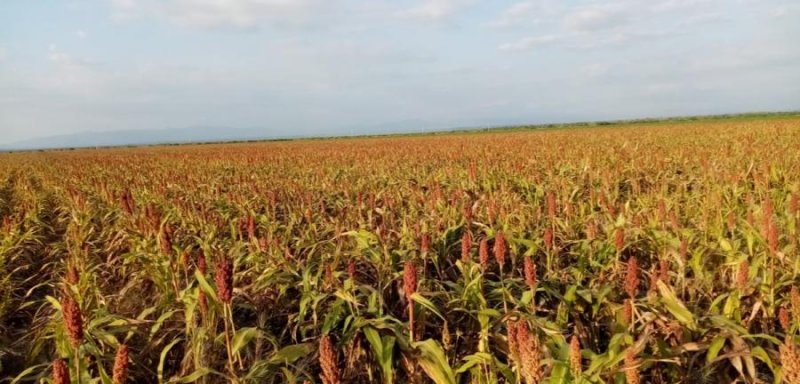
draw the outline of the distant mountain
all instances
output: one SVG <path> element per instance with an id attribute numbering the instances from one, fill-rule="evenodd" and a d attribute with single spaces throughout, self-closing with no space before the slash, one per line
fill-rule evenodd
<path id="1" fill-rule="evenodd" d="M 366 124 L 355 126 L 328 126 L 324 128 L 295 128 L 278 131 L 258 128 L 236 129 L 221 127 L 200 126 L 175 129 L 106 131 L 102 132 L 83 132 L 30 139 L 0 146 L 0 151 L 66 148 L 75 148 L 196 143 L 307 138 L 312 137 L 329 137 L 415 133 L 515 127 L 526 128 L 537 128 L 654 122 L 659 121 L 679 121 L 705 119 L 750 118 L 763 118 L 800 115 L 800 111 L 788 111 L 786 112 L 752 112 L 748 113 L 644 118 L 632 118 L 613 120 L 590 120 L 576 121 L 553 116 L 539 119 L 550 123 L 529 124 L 527 119 L 523 117 L 494 120 L 491 124 L 484 121 L 455 121 L 435 123 L 417 119 L 410 119 L 388 123 Z"/>
<path id="2" fill-rule="evenodd" d="M 330 127 L 324 130 L 305 129 L 285 130 L 278 132 L 272 130 L 252 128 L 246 129 L 235 129 L 223 127 L 191 127 L 175 129 L 140 130 L 128 130 L 93 132 L 84 132 L 35 138 L 4 145 L 0 145 L 0 150 L 22 150 L 126 146 L 215 142 L 278 139 L 289 139 L 307 137 L 330 136 L 342 136 L 372 134 L 381 134 L 421 132 L 433 130 L 433 126 L 423 121 L 417 120 L 407 120 L 400 122 L 349 127 Z"/>
<path id="3" fill-rule="evenodd" d="M 193 128 L 149 130 L 131 130 L 92 132 L 83 132 L 30 139 L 0 146 L 1 150 L 51 149 L 56 148 L 74 148 L 141 145 L 162 144 L 171 144 L 197 142 L 220 141 L 250 140 L 272 138 L 269 133 L 259 129 L 231 129 L 219 127 L 191 127 Z"/>

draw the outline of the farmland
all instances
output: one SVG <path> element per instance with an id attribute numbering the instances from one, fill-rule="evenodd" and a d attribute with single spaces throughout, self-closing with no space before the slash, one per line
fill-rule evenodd
<path id="1" fill-rule="evenodd" d="M 800 219 L 800 117 L 626 124 L 582 129 L 520 130 L 479 133 L 16 153 L 0 154 L 0 376 L 24 382 L 71 382 L 404 383 L 643 383 L 800 382 L 798 226 Z"/>

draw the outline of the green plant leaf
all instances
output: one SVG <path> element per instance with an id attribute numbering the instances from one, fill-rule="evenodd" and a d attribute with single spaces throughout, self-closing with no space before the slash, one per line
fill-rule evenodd
<path id="1" fill-rule="evenodd" d="M 218 298 L 214 289 L 208 282 L 204 276 L 199 271 L 195 270 L 195 277 L 204 293 L 215 302 L 219 302 Z"/>
<path id="2" fill-rule="evenodd" d="M 256 328 L 252 327 L 242 328 L 237 330 L 233 339 L 232 346 L 232 353 L 235 354 L 252 340 L 260 335 L 260 331 Z"/>
<path id="3" fill-rule="evenodd" d="M 438 310 L 433 303 L 429 301 L 429 300 L 422 296 L 417 292 L 416 292 L 411 295 L 411 299 L 421 305 L 435 314 L 443 320 L 446 320 L 442 314 Z"/>
<path id="4" fill-rule="evenodd" d="M 183 340 L 179 338 L 174 340 L 162 349 L 157 370 L 158 379 L 159 383 L 164 383 L 164 379 L 163 375 L 164 371 L 164 365 L 168 354 L 171 349 L 177 344 Z"/>
<path id="5" fill-rule="evenodd" d="M 707 351 L 706 356 L 706 361 L 710 363 L 716 359 L 721 349 L 724 347 L 726 339 L 724 336 L 716 336 L 712 341 Z"/>
<path id="6" fill-rule="evenodd" d="M 424 341 L 413 343 L 414 348 L 419 351 L 419 355 L 417 361 L 428 376 L 432 380 L 437 384 L 456 384 L 455 375 L 451 367 L 448 363 L 444 352 L 439 344 L 434 340 L 428 339 Z"/>
<path id="7" fill-rule="evenodd" d="M 270 359 L 270 363 L 275 364 L 290 364 L 307 355 L 313 352 L 314 348 L 313 343 L 302 343 L 287 346 L 282 348 L 273 354 Z"/>
<path id="8" fill-rule="evenodd" d="M 696 325 L 695 320 L 691 312 L 686 307 L 681 300 L 679 300 L 671 289 L 663 281 L 659 280 L 657 283 L 657 287 L 662 297 L 661 300 L 665 305 L 670 313 L 680 322 L 687 326 L 690 330 L 696 330 Z"/>

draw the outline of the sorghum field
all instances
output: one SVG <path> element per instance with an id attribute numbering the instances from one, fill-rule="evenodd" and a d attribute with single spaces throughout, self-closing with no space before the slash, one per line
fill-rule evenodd
<path id="1" fill-rule="evenodd" d="M 486 133 L 0 154 L 0 375 L 13 382 L 148 383 L 528 383 L 800 383 L 800 307 L 798 241 L 800 185 L 800 117 L 613 125 L 587 129 L 521 130 Z"/>

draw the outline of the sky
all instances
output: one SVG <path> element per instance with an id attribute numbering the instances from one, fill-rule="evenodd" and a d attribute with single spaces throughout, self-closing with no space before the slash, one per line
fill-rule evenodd
<path id="1" fill-rule="evenodd" d="M 0 144 L 40 137 L 90 131 L 173 129 L 201 127 L 260 129 L 268 136 L 333 135 L 375 132 L 386 126 L 422 129 L 527 123 L 538 123 L 800 109 L 800 3 L 796 0 L 655 0 L 584 1 L 370 0 L 1 0 L 0 5 Z"/>

